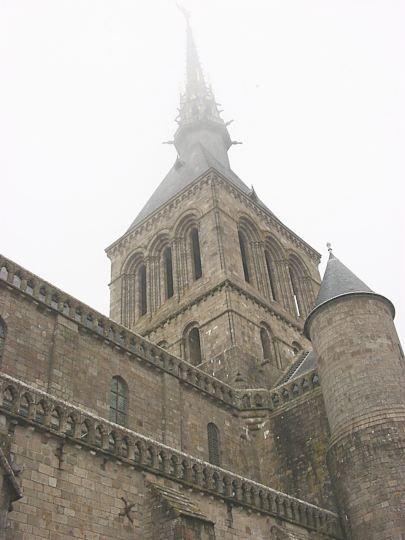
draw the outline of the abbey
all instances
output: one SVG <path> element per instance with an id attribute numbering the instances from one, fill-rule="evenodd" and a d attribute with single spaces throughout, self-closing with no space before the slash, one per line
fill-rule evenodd
<path id="1" fill-rule="evenodd" d="M 374 292 L 329 251 L 329 259 L 322 282 L 318 270 L 320 254 L 282 223 L 231 168 L 227 152 L 233 143 L 201 68 L 190 26 L 187 19 L 187 81 L 181 100 L 173 144 L 178 154 L 175 163 L 124 235 L 105 250 L 111 262 L 110 319 L 4 257 L 0 256 L 0 539 L 236 540 L 245 539 L 300 540 L 405 540 L 405 359 L 393 324 L 394 308 L 389 300 Z"/>

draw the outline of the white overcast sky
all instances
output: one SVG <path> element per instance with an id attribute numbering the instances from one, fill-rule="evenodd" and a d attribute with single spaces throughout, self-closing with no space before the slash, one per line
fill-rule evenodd
<path id="1" fill-rule="evenodd" d="M 192 24 L 204 70 L 222 107 L 224 120 L 235 119 L 230 129 L 231 137 L 244 143 L 229 150 L 233 169 L 285 223 L 327 258 L 326 241 L 332 242 L 335 254 L 374 290 L 392 299 L 397 309 L 396 325 L 401 336 L 405 336 L 404 176 L 405 170 L 405 2 L 385 0 L 182 0 L 192 12 Z M 1 252 L 17 262 L 104 313 L 108 313 L 109 262 L 103 249 L 123 234 L 175 159 L 174 147 L 160 144 L 174 135 L 179 93 L 185 77 L 185 23 L 172 0 L 0 0 L 0 110 Z"/>

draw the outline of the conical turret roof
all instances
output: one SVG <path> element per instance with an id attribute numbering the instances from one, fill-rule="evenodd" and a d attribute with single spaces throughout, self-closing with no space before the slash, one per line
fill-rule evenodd
<path id="1" fill-rule="evenodd" d="M 336 298 L 352 294 L 368 294 L 377 296 L 386 300 L 390 304 L 394 317 L 395 309 L 391 302 L 387 299 L 376 293 L 371 289 L 361 280 L 334 255 L 329 246 L 329 258 L 318 295 L 315 302 L 315 306 L 306 319 L 304 327 L 304 334 L 308 337 L 309 322 L 315 312 L 323 305 Z"/>
<path id="2" fill-rule="evenodd" d="M 373 291 L 337 258 L 333 254 L 331 250 L 327 265 L 317 298 L 315 302 L 315 308 L 324 303 L 332 299 L 345 294 L 356 292 L 373 293 Z"/>

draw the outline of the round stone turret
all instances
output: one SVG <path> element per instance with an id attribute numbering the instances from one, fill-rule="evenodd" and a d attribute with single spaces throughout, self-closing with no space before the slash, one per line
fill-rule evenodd
<path id="1" fill-rule="evenodd" d="M 305 334 L 311 339 L 317 358 L 322 390 L 331 433 L 327 459 L 348 538 L 352 540 L 368 540 L 401 539 L 405 529 L 405 362 L 393 322 L 394 308 L 390 301 L 372 291 L 331 253 L 316 303 L 305 324 Z"/>

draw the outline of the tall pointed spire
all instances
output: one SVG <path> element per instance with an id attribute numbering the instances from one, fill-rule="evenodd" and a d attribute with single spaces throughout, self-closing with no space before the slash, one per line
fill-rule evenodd
<path id="1" fill-rule="evenodd" d="M 186 22 L 187 51 L 186 66 L 187 75 L 186 86 L 186 95 L 190 98 L 199 96 L 203 96 L 207 94 L 207 88 L 198 54 L 190 24 L 190 13 L 186 11 L 182 8 L 183 13 L 185 14 Z"/>
<path id="2" fill-rule="evenodd" d="M 186 20 L 186 79 L 185 90 L 180 97 L 179 113 L 176 119 L 178 127 L 173 140 L 178 156 L 174 165 L 131 225 L 130 230 L 134 228 L 145 218 L 209 169 L 213 168 L 223 175 L 245 193 L 251 194 L 251 191 L 231 169 L 228 156 L 228 151 L 232 143 L 225 123 L 220 116 L 217 103 L 210 87 L 206 84 L 190 23 L 190 14 L 182 7 L 178 6 Z"/>
<path id="3" fill-rule="evenodd" d="M 185 91 L 180 98 L 179 114 L 176 120 L 179 126 L 174 141 L 180 157 L 183 162 L 190 156 L 191 146 L 199 143 L 217 160 L 228 169 L 230 166 L 227 152 L 232 143 L 225 124 L 220 115 L 216 101 L 211 89 L 206 83 L 203 72 L 190 23 L 190 14 L 183 7 L 179 6 L 186 19 L 186 39 L 187 43 L 186 60 L 186 80 Z"/>

